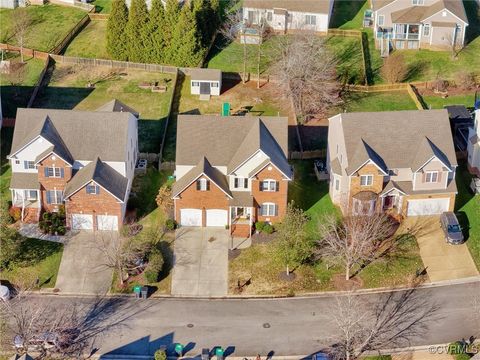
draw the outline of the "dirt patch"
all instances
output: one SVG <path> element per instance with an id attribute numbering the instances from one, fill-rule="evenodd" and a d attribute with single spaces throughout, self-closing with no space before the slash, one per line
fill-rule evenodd
<path id="1" fill-rule="evenodd" d="M 283 271 L 279 273 L 279 278 L 280 280 L 289 282 L 295 280 L 296 278 L 296 274 L 292 272 L 291 271 L 288 275 L 286 272 L 287 271 Z"/>
<path id="2" fill-rule="evenodd" d="M 419 89 L 419 92 L 421 96 L 435 96 L 440 98 L 444 98 L 450 96 L 465 95 L 469 95 L 476 90 L 465 90 L 458 87 L 448 87 L 445 92 L 445 96 L 440 93 L 436 93 L 434 89 L 432 88 L 423 89 Z"/>
<path id="3" fill-rule="evenodd" d="M 332 284 L 333 282 L 335 290 L 346 291 L 355 290 L 359 289 L 363 287 L 363 282 L 360 277 L 356 276 L 350 279 L 351 280 L 346 280 L 344 274 L 335 274 L 332 278 Z"/>
<path id="4" fill-rule="evenodd" d="M 241 253 L 241 249 L 230 249 L 228 253 L 228 261 L 236 259 Z"/>
<path id="5" fill-rule="evenodd" d="M 258 233 L 254 233 L 256 234 L 252 235 L 252 245 L 255 244 L 261 244 L 268 243 L 275 239 L 275 234 Z"/>

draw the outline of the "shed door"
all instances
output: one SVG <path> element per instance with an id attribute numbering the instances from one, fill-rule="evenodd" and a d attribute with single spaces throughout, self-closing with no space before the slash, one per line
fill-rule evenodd
<path id="1" fill-rule="evenodd" d="M 203 95 L 209 95 L 211 94 L 210 87 L 210 82 L 201 82 L 200 85 L 200 94 Z"/>

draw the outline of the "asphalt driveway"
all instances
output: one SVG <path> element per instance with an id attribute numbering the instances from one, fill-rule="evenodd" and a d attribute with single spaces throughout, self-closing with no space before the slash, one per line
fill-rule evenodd
<path id="1" fill-rule="evenodd" d="M 466 244 L 456 245 L 451 245 L 446 242 L 440 223 L 438 215 L 430 217 L 410 217 L 401 225 L 409 227 L 416 237 L 420 250 L 420 254 L 429 277 L 432 282 L 457 279 L 480 275 L 474 263 Z"/>
<path id="2" fill-rule="evenodd" d="M 191 296 L 222 296 L 227 295 L 228 285 L 228 245 L 229 237 L 228 230 L 220 228 L 182 227 L 176 231 L 176 237 L 174 245 L 174 264 L 172 278 L 172 295 Z"/>
<path id="3" fill-rule="evenodd" d="M 111 286 L 113 271 L 103 265 L 103 256 L 95 242 L 95 234 L 91 231 L 81 231 L 65 242 L 63 254 L 55 287 L 59 289 L 61 293 L 90 294 L 98 295 L 107 293 Z M 102 239 L 106 241 L 114 236 L 118 236 L 118 234 L 113 232 L 101 232 Z"/>

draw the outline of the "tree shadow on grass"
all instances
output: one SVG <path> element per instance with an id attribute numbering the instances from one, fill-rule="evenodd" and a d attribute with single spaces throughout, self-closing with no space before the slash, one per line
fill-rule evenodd
<path id="1" fill-rule="evenodd" d="M 47 241 L 36 239 L 26 239 L 21 243 L 16 261 L 15 261 L 19 266 L 24 267 L 30 266 L 36 264 L 50 256 L 59 252 L 63 249 L 63 245 L 59 243 Z"/>
<path id="2" fill-rule="evenodd" d="M 159 120 L 155 120 L 143 119 L 138 120 L 138 127 L 139 149 L 140 152 L 153 153 L 159 153 L 161 144 L 162 136 L 166 122 L 166 117 Z"/>
<path id="3" fill-rule="evenodd" d="M 475 40 L 480 34 L 480 19 L 477 15 L 479 12 L 479 5 L 476 1 L 468 0 L 463 0 L 464 7 L 468 18 L 469 26 L 466 28 L 465 41 L 467 44 Z"/>
<path id="4" fill-rule="evenodd" d="M 350 21 L 353 20 L 362 7 L 363 7 L 366 0 L 344 0 L 342 1 L 335 1 L 332 13 L 330 24 L 329 28 L 338 28 Z"/>

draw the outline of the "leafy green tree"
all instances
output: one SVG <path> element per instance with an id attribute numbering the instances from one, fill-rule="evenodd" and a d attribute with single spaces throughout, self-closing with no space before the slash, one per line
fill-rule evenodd
<path id="1" fill-rule="evenodd" d="M 218 21 L 214 12 L 212 8 L 209 0 L 192 0 L 192 11 L 197 24 L 197 29 L 199 32 L 199 37 L 201 40 L 203 46 L 208 47 L 208 46 L 215 31 Z"/>
<path id="2" fill-rule="evenodd" d="M 113 0 L 111 13 L 108 18 L 107 29 L 107 50 L 112 59 L 126 61 L 128 58 L 126 28 L 128 21 L 128 9 L 124 0 Z"/>
<path id="3" fill-rule="evenodd" d="M 178 24 L 180 13 L 180 8 L 177 0 L 167 0 L 165 8 L 165 19 L 162 34 L 164 42 L 167 46 L 171 45 L 171 41 L 173 36 L 174 29 L 178 26 Z M 187 3 L 184 7 L 188 7 Z"/>
<path id="4" fill-rule="evenodd" d="M 188 66 L 192 67 L 199 66 L 199 64 L 203 58 L 205 50 L 201 45 L 201 40 L 199 37 L 199 33 L 195 19 L 191 7 L 186 4 L 182 9 L 179 19 L 171 40 L 167 55 L 167 63 L 179 66 Z"/>
<path id="5" fill-rule="evenodd" d="M 147 32 L 149 35 L 145 40 L 146 54 L 147 58 L 146 61 L 150 63 L 162 63 L 164 59 L 165 44 L 163 30 L 165 26 L 165 10 L 161 0 L 153 0 L 152 5 L 150 10 L 150 14 L 147 26 Z"/>
<path id="6" fill-rule="evenodd" d="M 306 259 L 312 255 L 313 251 L 313 244 L 306 231 L 306 225 L 308 221 L 308 216 L 300 209 L 295 207 L 293 203 L 289 203 L 287 207 L 286 213 L 281 223 L 275 226 L 277 230 L 276 243 L 276 253 L 280 256 L 286 267 L 286 274 L 289 275 L 292 269 L 302 264 Z"/>
<path id="7" fill-rule="evenodd" d="M 130 6 L 128 22 L 126 29 L 128 53 L 128 60 L 134 62 L 141 62 L 145 61 L 146 55 L 145 39 L 148 37 L 148 29 L 147 25 L 149 17 L 148 11 L 145 0 L 132 0 Z"/>
<path id="8" fill-rule="evenodd" d="M 22 244 L 25 239 L 17 230 L 8 226 L 3 222 L 0 226 L 0 269 L 5 269 L 9 267 L 18 257 L 19 252 Z"/>

